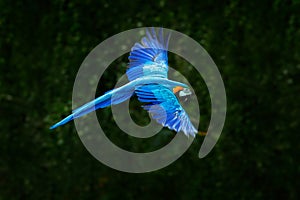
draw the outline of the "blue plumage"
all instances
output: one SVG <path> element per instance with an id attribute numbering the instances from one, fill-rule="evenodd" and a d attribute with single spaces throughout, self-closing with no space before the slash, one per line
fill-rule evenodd
<path id="1" fill-rule="evenodd" d="M 145 85 L 137 88 L 135 91 L 138 97 L 139 101 L 149 104 L 142 107 L 147 110 L 156 121 L 166 127 L 177 132 L 182 131 L 187 135 L 191 135 L 194 136 L 197 131 L 192 124 L 187 114 L 182 107 L 178 101 L 175 95 L 167 88 L 161 85 L 157 84 L 148 84 L 150 85 Z"/>
<path id="2" fill-rule="evenodd" d="M 129 80 L 131 81 L 141 77 L 150 76 L 154 77 L 154 76 L 158 77 L 167 78 L 168 68 L 168 61 L 167 52 L 170 34 L 169 36 L 168 34 L 165 40 L 163 33 L 163 29 L 159 29 L 159 35 L 157 36 L 154 28 L 153 28 L 146 32 L 147 37 L 142 38 L 141 43 L 136 43 L 132 48 L 129 57 L 129 64 L 128 68 L 126 72 Z"/>
<path id="3" fill-rule="evenodd" d="M 182 96 L 190 95 L 191 93 L 186 84 L 174 81 L 168 79 L 168 59 L 167 52 L 170 35 L 164 36 L 162 27 L 156 34 L 155 28 L 146 31 L 146 36 L 142 38 L 141 42 L 134 45 L 131 50 L 129 57 L 129 62 L 126 74 L 130 82 L 118 88 L 111 90 L 103 95 L 88 103 L 74 110 L 72 114 L 50 127 L 53 129 L 66 123 L 74 119 L 89 113 L 97 109 L 106 107 L 112 104 L 118 104 L 130 98 L 135 93 L 137 96 L 139 101 L 140 101 L 146 104 L 142 107 L 148 111 L 153 118 L 159 123 L 168 128 L 177 132 L 181 131 L 188 136 L 194 136 L 197 131 L 191 122 L 187 114 L 180 104 L 175 94 L 178 92 Z"/>

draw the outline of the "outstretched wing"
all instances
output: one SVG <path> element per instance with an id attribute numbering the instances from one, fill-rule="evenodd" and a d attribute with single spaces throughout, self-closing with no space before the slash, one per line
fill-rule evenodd
<path id="1" fill-rule="evenodd" d="M 158 77 L 167 78 L 168 68 L 168 59 L 167 52 L 169 39 L 170 35 L 168 33 L 167 37 L 164 37 L 163 30 L 162 28 L 159 29 L 157 34 L 154 28 L 146 29 L 146 36 L 142 38 L 140 43 L 135 43 L 131 50 L 129 57 L 129 65 L 126 72 L 129 81 L 142 77 L 147 76 L 153 76 Z"/>
<path id="2" fill-rule="evenodd" d="M 167 88 L 163 86 L 156 84 L 152 84 L 148 85 L 144 85 L 137 88 L 135 92 L 138 97 L 139 101 L 149 104 L 147 104 L 142 107 L 149 112 L 154 119 L 165 127 L 167 127 L 172 130 L 175 130 L 176 132 L 183 131 L 185 135 L 189 136 L 190 135 L 194 137 L 197 131 L 191 122 L 187 114 L 178 101 L 175 95 Z"/>

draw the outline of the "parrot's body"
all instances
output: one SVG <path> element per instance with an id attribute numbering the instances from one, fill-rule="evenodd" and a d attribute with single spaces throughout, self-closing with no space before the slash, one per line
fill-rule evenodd
<path id="1" fill-rule="evenodd" d="M 174 81 L 168 79 L 168 61 L 167 52 L 169 37 L 165 38 L 164 39 L 162 29 L 159 30 L 159 34 L 157 35 L 153 28 L 147 32 L 147 36 L 142 38 L 141 43 L 136 43 L 131 50 L 129 58 L 129 65 L 126 72 L 127 77 L 130 82 L 118 88 L 112 90 L 73 111 L 73 113 L 51 127 L 53 129 L 66 123 L 76 118 L 80 117 L 97 109 L 106 107 L 114 104 L 118 104 L 128 99 L 133 95 L 136 94 L 139 101 L 147 104 L 142 107 L 148 111 L 157 122 L 168 128 L 177 132 L 182 131 L 188 136 L 190 135 L 194 137 L 197 131 L 192 124 L 187 114 L 181 106 L 175 94 L 177 93 L 181 96 L 186 96 L 191 95 L 191 92 L 186 84 Z"/>

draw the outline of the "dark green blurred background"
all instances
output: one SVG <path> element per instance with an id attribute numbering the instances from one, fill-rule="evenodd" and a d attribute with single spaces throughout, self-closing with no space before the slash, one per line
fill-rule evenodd
<path id="1" fill-rule="evenodd" d="M 113 1 L 103 0 L 71 1 L 67 0 L 25 1 L 0 0 L 0 111 L 1 115 L 0 154 L 0 199 L 175 199 L 298 199 L 300 184 L 299 146 L 300 58 L 300 0 L 232 1 L 213 0 L 193 2 L 183 1 Z M 225 84 L 228 102 L 227 118 L 223 132 L 217 144 L 211 153 L 203 159 L 198 159 L 198 151 L 204 137 L 198 136 L 188 151 L 178 160 L 162 170 L 143 174 L 129 174 L 114 170 L 100 163 L 89 154 L 78 137 L 73 122 L 53 131 L 48 127 L 71 112 L 72 86 L 80 65 L 91 49 L 107 38 L 122 31 L 143 26 L 161 26 L 179 31 L 190 36 L 200 43 L 212 57 L 219 68 Z M 121 146 L 131 149 L 142 146 L 144 142 L 135 142 L 114 126 L 110 108 L 99 111 L 98 116 L 105 119 L 101 122 L 110 133 L 110 138 Z M 111 88 L 125 71 L 127 59 L 121 59 L 106 72 L 100 83 L 99 94 Z M 200 76 L 196 77 L 193 70 L 185 70 L 184 65 L 178 68 L 193 85 L 198 94 L 198 98 L 208 96 Z M 206 130 L 210 114 L 210 103 L 208 97 L 199 101 L 202 123 L 199 129 Z M 163 143 L 172 137 L 172 131 L 166 130 L 157 136 Z M 139 124 L 146 124 L 148 119 L 140 118 L 138 113 L 132 113 Z M 175 69 L 180 62 L 175 60 L 172 64 Z M 157 149 L 161 143 L 156 141 Z"/>

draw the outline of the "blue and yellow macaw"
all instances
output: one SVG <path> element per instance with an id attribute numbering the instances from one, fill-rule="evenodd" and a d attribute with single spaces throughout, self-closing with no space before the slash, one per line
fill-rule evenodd
<path id="1" fill-rule="evenodd" d="M 84 105 L 74 110 L 73 113 L 49 128 L 53 129 L 66 123 L 76 118 L 80 117 L 97 109 L 106 107 L 114 104 L 118 104 L 128 99 L 134 94 L 136 94 L 140 102 L 147 103 L 142 107 L 149 112 L 152 117 L 161 125 L 177 132 L 182 131 L 185 135 L 195 137 L 197 131 L 191 122 L 187 114 L 180 104 L 175 94 L 178 94 L 179 97 L 187 97 L 192 94 L 189 88 L 186 84 L 174 81 L 168 79 L 168 59 L 167 52 L 170 35 L 168 34 L 166 38 L 164 38 L 163 29 L 159 30 L 157 34 L 153 27 L 152 29 L 146 31 L 146 36 L 142 38 L 140 43 L 135 43 L 131 50 L 129 57 L 129 65 L 126 72 L 129 81 L 130 82 L 120 87 L 112 90 Z"/>

